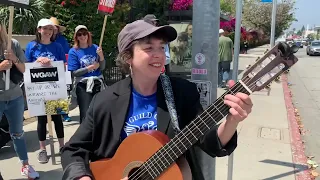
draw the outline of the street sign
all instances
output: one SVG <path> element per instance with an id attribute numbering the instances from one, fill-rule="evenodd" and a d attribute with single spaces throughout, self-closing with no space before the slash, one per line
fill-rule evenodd
<path id="1" fill-rule="evenodd" d="M 261 0 L 261 2 L 266 3 L 272 3 L 273 0 Z"/>

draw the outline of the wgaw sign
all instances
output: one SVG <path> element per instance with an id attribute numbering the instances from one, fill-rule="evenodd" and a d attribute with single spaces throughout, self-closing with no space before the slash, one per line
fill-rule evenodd
<path id="1" fill-rule="evenodd" d="M 26 63 L 26 70 L 24 74 L 24 79 L 26 95 L 28 107 L 29 112 L 30 116 L 38 116 L 45 115 L 45 109 L 44 100 L 52 100 L 67 99 L 66 72 L 65 74 L 64 63 L 61 61 L 51 62 L 52 67 L 41 67 L 41 64 L 36 62 L 34 63 Z"/>
<path id="2" fill-rule="evenodd" d="M 54 67 L 50 68 L 44 68 L 34 69 L 30 69 L 31 82 L 46 82 L 55 81 L 59 81 L 58 71 L 57 67 Z"/>

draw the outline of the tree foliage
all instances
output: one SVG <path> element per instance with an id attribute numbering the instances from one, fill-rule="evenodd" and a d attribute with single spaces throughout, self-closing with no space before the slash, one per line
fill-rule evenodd
<path id="1" fill-rule="evenodd" d="M 97 12 L 99 0 L 58 0 L 54 1 L 50 0 L 46 0 L 46 8 L 48 11 L 49 16 L 47 17 L 53 16 L 57 18 L 63 26 L 68 27 L 64 34 L 72 45 L 73 43 L 74 30 L 77 25 L 85 25 L 92 34 L 93 38 L 93 43 L 99 44 L 104 19 L 104 15 Z M 118 34 L 128 20 L 128 12 L 130 11 L 130 7 L 128 3 L 116 4 L 114 12 L 111 16 L 108 16 L 103 42 L 102 46 L 105 53 L 114 52 L 114 48 L 117 44 L 117 40 Z"/>
<path id="2" fill-rule="evenodd" d="M 222 13 L 225 13 L 229 15 L 234 17 L 236 12 L 236 1 L 234 0 L 220 0 L 220 8 Z"/>
<path id="3" fill-rule="evenodd" d="M 43 0 L 30 0 L 29 2 L 29 6 L 27 9 L 23 8 L 15 8 L 14 14 L 13 25 L 13 33 L 16 34 L 34 34 L 37 24 L 39 20 L 47 15 L 45 8 L 45 4 Z M 9 18 L 9 14 L 10 14 L 8 6 L 2 5 L 0 5 L 0 23 L 4 23 L 8 28 Z"/>
<path id="4" fill-rule="evenodd" d="M 264 33 L 268 36 L 270 36 L 271 26 L 272 16 L 271 18 L 272 12 L 272 3 L 261 3 L 260 0 L 248 0 L 244 2 L 243 15 L 243 23 L 247 28 L 250 27 L 250 28 L 263 30 Z M 282 34 L 282 32 L 288 29 L 291 25 L 293 21 L 296 21 L 294 13 L 294 1 L 292 0 L 287 0 L 285 1 L 279 2 L 277 6 L 276 23 L 275 36 L 278 37 Z"/>

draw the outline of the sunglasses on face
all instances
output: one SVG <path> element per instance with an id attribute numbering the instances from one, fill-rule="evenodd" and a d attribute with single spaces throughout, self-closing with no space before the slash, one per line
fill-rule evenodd
<path id="1" fill-rule="evenodd" d="M 88 32 L 79 32 L 75 35 L 80 36 L 84 35 L 83 36 L 89 35 L 88 34 Z"/>

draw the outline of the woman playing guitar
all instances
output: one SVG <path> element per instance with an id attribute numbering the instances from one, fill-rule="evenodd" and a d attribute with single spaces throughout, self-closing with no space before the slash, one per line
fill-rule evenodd
<path id="1" fill-rule="evenodd" d="M 119 146 L 125 138 L 134 133 L 149 130 L 157 130 L 164 133 L 171 138 L 175 135 L 166 103 L 165 97 L 160 78 L 161 71 L 165 63 L 165 58 L 164 45 L 176 39 L 177 33 L 173 27 L 167 26 L 156 27 L 142 20 L 138 20 L 125 26 L 120 33 L 118 37 L 118 45 L 119 53 L 116 62 L 129 76 L 125 79 L 116 83 L 105 90 L 97 94 L 93 99 L 83 122 L 70 140 L 62 150 L 62 164 L 64 171 L 62 180 L 89 180 L 94 179 L 89 163 L 106 158 L 112 158 L 115 154 Z M 218 126 L 209 131 L 206 135 L 202 137 L 196 145 L 213 157 L 220 157 L 229 155 L 233 152 L 237 145 L 237 136 L 236 129 L 239 123 L 246 118 L 251 111 L 252 103 L 248 95 L 239 92 L 237 95 L 225 95 L 224 103 L 231 107 L 229 113 L 225 121 Z M 203 111 L 200 101 L 196 85 L 186 80 L 174 77 L 170 77 L 170 81 L 172 88 L 179 125 L 182 129 Z M 184 153 L 187 160 L 194 180 L 202 180 L 203 176 L 193 148 Z M 128 148 L 127 153 L 133 156 L 136 155 Z"/>

